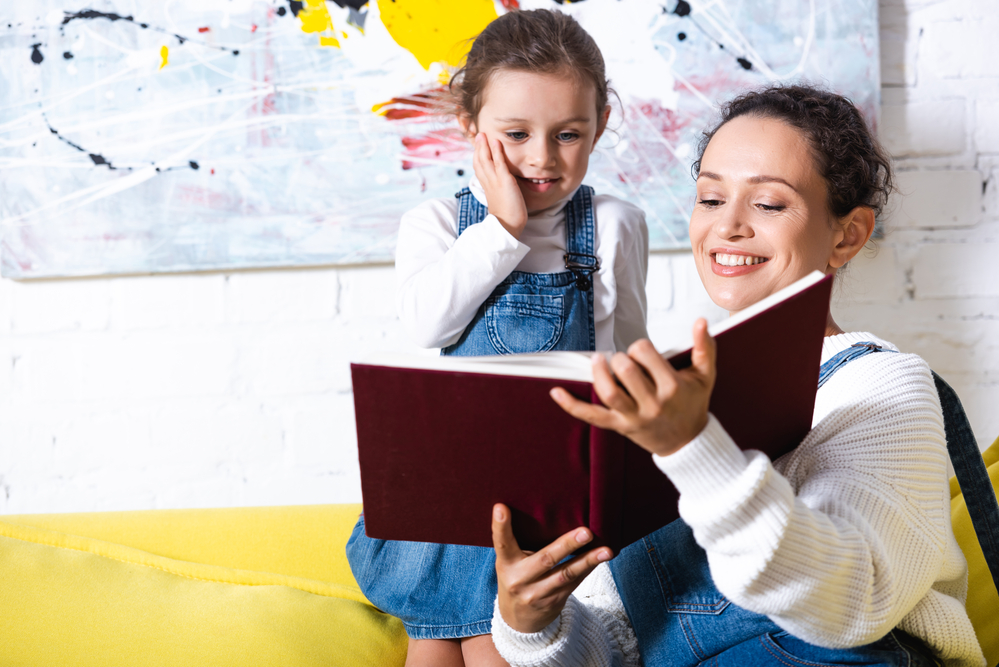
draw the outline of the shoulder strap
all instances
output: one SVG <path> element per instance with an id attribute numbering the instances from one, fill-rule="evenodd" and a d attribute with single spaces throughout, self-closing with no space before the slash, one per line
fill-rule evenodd
<path id="1" fill-rule="evenodd" d="M 942 411 L 948 452 L 979 543 L 997 589 L 999 591 L 999 505 L 979 448 L 963 407 L 956 393 L 940 376 L 932 372 Z M 822 387 L 834 373 L 851 361 L 875 352 L 895 352 L 871 342 L 860 342 L 838 353 L 825 362 L 821 367 L 818 386 Z"/>
<path id="2" fill-rule="evenodd" d="M 991 572 L 995 586 L 999 591 L 999 505 L 979 448 L 963 407 L 956 393 L 940 376 L 933 372 L 933 376 L 943 412 L 948 452 L 974 528 L 986 562 Z"/>
<path id="3" fill-rule="evenodd" d="M 478 223 L 485 219 L 488 213 L 487 207 L 481 204 L 472 193 L 470 189 L 466 187 L 454 195 L 459 201 L 459 206 L 457 232 L 459 237 L 469 226 Z"/>

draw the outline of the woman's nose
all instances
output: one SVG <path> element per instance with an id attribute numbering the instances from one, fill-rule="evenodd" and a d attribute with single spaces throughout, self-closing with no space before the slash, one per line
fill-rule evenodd
<path id="1" fill-rule="evenodd" d="M 715 218 L 714 230 L 716 235 L 720 238 L 725 239 L 753 237 L 753 231 L 747 215 L 744 209 L 735 202 L 731 202 L 723 207 L 719 216 Z"/>

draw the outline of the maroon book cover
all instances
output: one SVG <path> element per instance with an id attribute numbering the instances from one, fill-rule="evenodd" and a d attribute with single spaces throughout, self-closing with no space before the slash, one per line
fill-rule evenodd
<path id="1" fill-rule="evenodd" d="M 549 390 L 559 385 L 583 400 L 598 401 L 589 382 L 366 364 L 351 364 L 366 532 L 374 538 L 486 546 L 492 546 L 490 520 L 493 505 L 500 501 L 512 508 L 514 533 L 522 549 L 537 550 L 573 528 L 586 525 L 595 533 L 594 545 L 608 545 L 616 551 L 677 518 L 677 490 L 656 467 L 650 454 L 619 434 L 594 428 L 567 415 L 550 399 Z M 829 276 L 716 335 L 718 374 L 709 409 L 741 448 L 761 450 L 774 459 L 795 447 L 810 430 L 832 281 Z M 690 366 L 690 350 L 670 357 L 675 368 Z"/>

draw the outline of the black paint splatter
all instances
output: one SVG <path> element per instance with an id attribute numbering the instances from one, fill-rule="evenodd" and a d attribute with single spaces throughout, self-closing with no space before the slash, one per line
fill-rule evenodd
<path id="1" fill-rule="evenodd" d="M 98 166 L 102 165 L 106 165 L 111 171 L 117 169 L 107 160 L 102 155 L 98 154 L 90 153 L 89 156 L 93 163 Z"/>
<path id="2" fill-rule="evenodd" d="M 459 177 L 464 176 L 464 172 L 465 173 L 463 169 L 458 169 L 457 172 L 457 174 Z"/>
<path id="3" fill-rule="evenodd" d="M 333 0 L 338 7 L 343 8 L 348 7 L 355 10 L 359 10 L 367 4 L 369 0 Z"/>
<path id="4" fill-rule="evenodd" d="M 210 44 L 203 41 L 177 34 L 163 28 L 157 27 L 144 22 L 137 22 L 132 15 L 125 16 L 110 12 L 102 12 L 89 9 L 77 12 L 65 12 L 61 27 L 75 20 L 84 20 L 105 19 L 113 22 L 120 21 L 125 21 L 144 29 L 149 29 L 166 34 L 171 35 L 177 39 L 181 46 L 189 41 L 210 48 L 231 52 L 238 56 L 238 51 L 228 47 Z"/>
<path id="5" fill-rule="evenodd" d="M 304 1 L 294 0 L 289 0 L 288 4 L 293 16 L 297 17 L 302 10 L 304 5 Z"/>
<path id="6" fill-rule="evenodd" d="M 680 41 L 684 41 L 687 37 L 686 33 L 684 32 L 679 32 L 676 38 Z"/>
<path id="7" fill-rule="evenodd" d="M 44 60 L 44 56 L 40 50 L 41 43 L 37 43 L 32 45 L 31 61 L 37 65 L 41 64 Z"/>
<path id="8" fill-rule="evenodd" d="M 200 166 L 197 162 L 192 160 L 188 163 L 191 169 L 195 170 L 199 170 Z"/>
<path id="9" fill-rule="evenodd" d="M 677 16 L 683 17 L 688 16 L 691 12 L 691 5 L 685 0 L 678 0 L 677 4 L 673 11 Z"/>
<path id="10" fill-rule="evenodd" d="M 742 67 L 747 70 L 751 70 L 753 67 L 752 63 L 748 59 L 741 57 L 737 58 L 737 60 Z"/>
<path id="11" fill-rule="evenodd" d="M 74 54 L 69 51 L 67 51 L 63 53 L 63 58 L 67 60 L 73 59 L 74 58 Z"/>
<path id="12" fill-rule="evenodd" d="M 287 11 L 284 7 L 281 7 L 277 8 L 276 12 L 278 16 L 284 16 L 287 12 Z"/>

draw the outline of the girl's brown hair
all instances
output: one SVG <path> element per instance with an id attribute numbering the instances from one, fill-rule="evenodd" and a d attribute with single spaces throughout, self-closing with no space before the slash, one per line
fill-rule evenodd
<path id="1" fill-rule="evenodd" d="M 462 67 L 452 78 L 449 85 L 450 105 L 456 113 L 476 121 L 483 102 L 483 94 L 493 74 L 503 69 L 546 74 L 568 73 L 583 81 L 591 81 L 595 88 L 598 115 L 606 107 L 609 92 L 603 57 L 593 38 L 571 17 L 558 11 L 540 10 L 510 11 L 493 21 L 475 39 Z"/>

